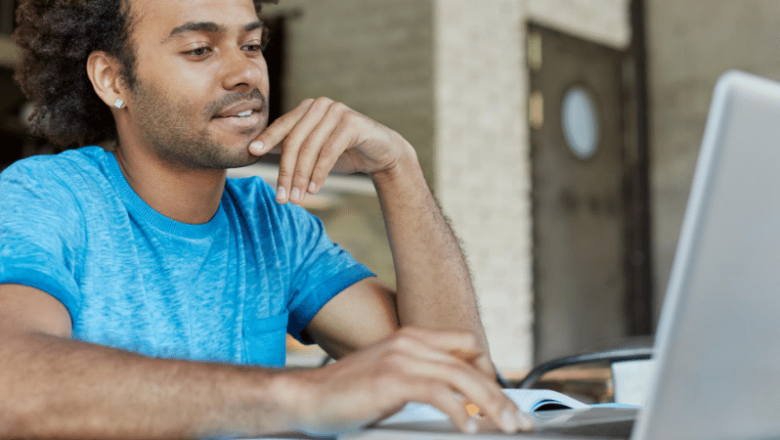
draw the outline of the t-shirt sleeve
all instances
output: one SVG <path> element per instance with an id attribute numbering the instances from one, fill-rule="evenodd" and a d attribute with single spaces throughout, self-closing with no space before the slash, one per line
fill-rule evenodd
<path id="1" fill-rule="evenodd" d="M 289 242 L 293 245 L 291 251 L 291 296 L 288 303 L 289 317 L 288 332 L 302 342 L 311 342 L 302 340 L 301 332 L 322 307 L 337 294 L 359 281 L 374 275 L 367 267 L 355 260 L 353 256 L 329 238 L 321 221 L 316 217 L 298 206 L 287 204 L 293 225 L 289 230 Z"/>
<path id="2" fill-rule="evenodd" d="M 19 284 L 39 289 L 53 296 L 65 305 L 72 317 L 79 310 L 80 298 L 76 280 L 77 261 L 84 247 L 84 234 L 81 211 L 73 194 L 63 181 L 37 159 L 27 159 L 13 165 L 0 174 L 0 284 Z"/>

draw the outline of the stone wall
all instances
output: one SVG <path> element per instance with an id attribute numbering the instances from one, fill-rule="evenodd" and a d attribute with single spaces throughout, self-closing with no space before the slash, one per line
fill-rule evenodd
<path id="1" fill-rule="evenodd" d="M 656 296 L 656 307 L 660 308 L 674 255 L 713 89 L 719 75 L 728 69 L 738 69 L 780 80 L 780 47 L 777 43 L 777 31 L 780 20 L 780 2 L 773 0 L 647 0 L 647 5 L 650 117 L 652 229 Z"/>
<path id="2" fill-rule="evenodd" d="M 299 11 L 288 23 L 288 46 L 286 108 L 291 109 L 306 98 L 324 96 L 343 102 L 354 109 L 399 132 L 415 147 L 428 180 L 432 183 L 433 173 L 433 87 L 432 6 L 430 1 L 410 0 L 282 0 L 278 6 L 265 8 L 272 14 Z"/>

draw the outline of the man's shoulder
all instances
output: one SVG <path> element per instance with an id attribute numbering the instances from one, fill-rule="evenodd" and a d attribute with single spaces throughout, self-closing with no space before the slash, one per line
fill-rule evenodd
<path id="1" fill-rule="evenodd" d="M 1 174 L 5 179 L 24 176 L 37 181 L 56 178 L 69 180 L 79 175 L 88 175 L 103 174 L 104 166 L 107 153 L 101 147 L 85 147 L 56 154 L 37 155 L 25 158 L 15 162 Z"/>
<path id="2" fill-rule="evenodd" d="M 107 172 L 105 155 L 110 154 L 97 147 L 87 147 L 76 150 L 69 150 L 58 154 L 33 156 L 17 161 L 0 174 L 0 193 L 3 197 L 4 203 L 16 200 L 22 203 L 26 200 L 43 202 L 57 199 L 64 204 L 66 200 L 80 205 L 87 200 L 94 204 L 111 186 Z"/>

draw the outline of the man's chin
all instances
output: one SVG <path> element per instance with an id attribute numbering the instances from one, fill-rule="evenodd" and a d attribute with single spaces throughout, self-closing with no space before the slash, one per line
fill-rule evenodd
<path id="1" fill-rule="evenodd" d="M 234 168 L 238 168 L 254 164 L 260 159 L 249 152 L 249 144 L 257 138 L 257 132 L 250 136 L 211 136 L 211 154 L 207 155 L 212 162 L 212 167 L 227 169 Z"/>
<path id="2" fill-rule="evenodd" d="M 207 160 L 210 162 L 207 166 L 215 168 L 226 169 L 239 168 L 251 165 L 256 163 L 259 161 L 260 157 L 252 155 L 249 151 L 248 147 L 244 142 L 239 145 L 228 147 L 224 146 Z"/>
<path id="3" fill-rule="evenodd" d="M 211 139 L 221 152 L 217 154 L 218 158 L 215 162 L 219 162 L 218 167 L 223 168 L 238 168 L 251 165 L 259 161 L 260 157 L 250 153 L 249 148 L 249 144 L 255 140 L 259 134 L 263 131 L 264 127 L 260 127 L 252 131 L 249 135 L 230 136 L 226 136 L 222 133 L 212 133 Z"/>
<path id="4" fill-rule="evenodd" d="M 244 142 L 235 144 L 231 146 L 214 142 L 206 144 L 201 144 L 189 142 L 186 149 L 158 149 L 159 157 L 172 166 L 177 168 L 194 170 L 199 169 L 227 169 L 244 167 L 256 163 L 260 158 L 249 153 L 248 144 Z"/>
<path id="5" fill-rule="evenodd" d="M 247 156 L 243 158 L 238 159 L 233 163 L 230 166 L 224 167 L 229 169 L 234 168 L 239 168 L 249 166 L 254 164 L 260 161 L 261 157 L 252 155 L 247 152 Z"/>

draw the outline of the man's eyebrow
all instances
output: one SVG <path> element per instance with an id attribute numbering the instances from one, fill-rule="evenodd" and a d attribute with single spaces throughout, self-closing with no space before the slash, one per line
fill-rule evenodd
<path id="1" fill-rule="evenodd" d="M 180 35 L 190 32 L 221 33 L 223 33 L 227 31 L 226 27 L 213 22 L 190 22 L 177 27 L 172 30 L 170 34 L 163 42 L 164 43 Z M 248 24 L 243 28 L 244 32 L 249 32 L 263 28 L 263 23 L 260 21 L 255 21 Z"/>
<path id="2" fill-rule="evenodd" d="M 264 28 L 264 24 L 260 21 L 255 21 L 245 26 L 244 31 L 246 33 L 259 29 L 263 29 Z"/>

